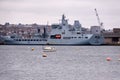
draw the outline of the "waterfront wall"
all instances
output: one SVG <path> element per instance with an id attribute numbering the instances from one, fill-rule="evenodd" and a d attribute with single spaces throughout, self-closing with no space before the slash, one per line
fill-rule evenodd
<path id="1" fill-rule="evenodd" d="M 104 38 L 105 38 L 104 42 L 106 43 L 104 44 L 111 44 L 120 45 L 120 28 L 115 28 L 114 27 L 113 32 L 111 32 L 103 33 Z"/>

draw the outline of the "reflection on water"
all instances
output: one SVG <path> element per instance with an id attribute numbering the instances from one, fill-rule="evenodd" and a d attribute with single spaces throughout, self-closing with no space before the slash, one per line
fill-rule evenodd
<path id="1" fill-rule="evenodd" d="M 43 46 L 29 46 L 23 45 L 25 46 L 9 45 L 1 45 L 0 48 L 0 80 L 119 80 L 120 78 L 120 61 L 117 59 L 120 59 L 120 47 L 118 46 L 53 46 L 56 48 L 56 52 L 43 52 L 42 47 Z M 111 61 L 107 61 L 106 58 L 109 57 L 111 58 Z M 42 57 L 43 53 L 47 55 L 47 57 Z M 34 50 L 30 50 L 33 48 L 34 48 Z"/>

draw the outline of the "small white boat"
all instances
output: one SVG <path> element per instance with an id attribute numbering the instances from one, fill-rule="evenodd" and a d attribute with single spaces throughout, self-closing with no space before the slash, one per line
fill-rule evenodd
<path id="1" fill-rule="evenodd" d="M 56 51 L 55 47 L 45 46 L 43 48 L 44 53 L 45 52 L 52 52 Z"/>

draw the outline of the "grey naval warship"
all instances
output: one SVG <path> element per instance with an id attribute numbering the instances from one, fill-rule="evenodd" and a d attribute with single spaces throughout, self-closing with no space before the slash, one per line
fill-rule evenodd
<path id="1" fill-rule="evenodd" d="M 62 15 L 62 18 L 60 23 L 56 26 L 52 25 L 52 29 L 50 33 L 47 38 L 39 38 L 41 37 L 33 38 L 23 38 L 8 36 L 0 36 L 0 39 L 5 43 L 3 44 L 19 45 L 43 45 L 47 44 L 52 45 L 100 45 L 104 43 L 104 37 L 100 34 L 82 33 L 84 32 L 80 29 L 82 28 L 80 23 L 78 22 L 80 21 L 75 21 L 75 25 L 72 27 L 70 27 L 69 23 L 68 25 L 68 20 L 66 19 L 64 15 Z M 44 31 L 45 33 L 45 28 Z"/>

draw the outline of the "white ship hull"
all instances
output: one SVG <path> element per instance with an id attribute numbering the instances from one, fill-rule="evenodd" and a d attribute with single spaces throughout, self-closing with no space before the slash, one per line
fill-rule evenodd
<path id="1" fill-rule="evenodd" d="M 96 36 L 92 34 L 87 35 L 90 37 L 86 38 L 80 38 L 76 37 L 75 39 L 27 39 L 15 38 L 13 39 L 5 36 L 1 37 L 1 38 L 4 43 L 4 44 L 13 45 L 47 45 L 45 44 L 54 45 L 79 45 L 94 44 L 103 44 L 104 40 L 103 41 L 103 37 L 99 36 L 99 39 L 97 39 L 93 36 Z"/>

